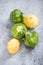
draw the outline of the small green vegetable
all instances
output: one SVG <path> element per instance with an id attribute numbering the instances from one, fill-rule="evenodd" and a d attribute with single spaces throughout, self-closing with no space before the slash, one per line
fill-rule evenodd
<path id="1" fill-rule="evenodd" d="M 10 19 L 11 21 L 16 23 L 17 21 L 17 23 L 22 22 L 23 22 L 23 13 L 18 9 L 16 9 L 12 11 L 10 15 Z"/>
<path id="2" fill-rule="evenodd" d="M 26 46 L 33 47 L 38 44 L 38 33 L 34 31 L 29 33 L 28 31 L 26 34 L 24 41 L 24 43 Z"/>
<path id="3" fill-rule="evenodd" d="M 15 23 L 11 29 L 11 33 L 12 37 L 17 38 L 15 39 L 20 39 L 24 37 L 26 32 L 27 32 L 27 29 L 24 24 L 20 23 L 17 23 L 16 25 Z"/>

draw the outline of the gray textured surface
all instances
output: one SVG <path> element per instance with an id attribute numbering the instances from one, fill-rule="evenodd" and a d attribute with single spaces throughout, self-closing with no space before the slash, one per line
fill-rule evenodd
<path id="1" fill-rule="evenodd" d="M 43 65 L 43 0 L 0 0 L 0 65 Z M 38 27 L 37 27 L 33 30 L 36 30 L 39 34 L 39 41 L 37 46 L 33 49 L 28 48 L 23 45 L 22 40 L 21 43 L 21 47 L 18 53 L 14 55 L 10 56 L 12 55 L 9 55 L 6 49 L 6 47 L 7 41 L 11 39 L 10 32 L 10 31 L 12 24 L 9 19 L 10 12 L 14 9 L 17 8 L 23 11 L 25 15 L 30 14 L 28 13 L 32 13 L 38 16 L 39 20 L 39 24 Z"/>

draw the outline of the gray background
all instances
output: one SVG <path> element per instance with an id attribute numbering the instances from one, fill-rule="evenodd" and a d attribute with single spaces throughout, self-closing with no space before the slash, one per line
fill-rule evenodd
<path id="1" fill-rule="evenodd" d="M 0 0 L 0 65 L 43 65 L 43 0 Z M 18 52 L 14 55 L 9 55 L 6 49 L 6 47 L 7 41 L 11 39 L 10 30 L 13 24 L 11 23 L 9 19 L 10 13 L 12 10 L 16 9 L 16 8 L 20 9 L 23 13 L 24 11 L 24 15 L 26 15 L 32 13 L 36 15 L 39 19 L 39 24 L 34 30 L 38 32 L 39 36 L 39 40 L 38 44 L 34 49 L 30 49 L 30 48 L 25 46 L 22 41 L 21 39 L 21 46 L 19 52 Z"/>

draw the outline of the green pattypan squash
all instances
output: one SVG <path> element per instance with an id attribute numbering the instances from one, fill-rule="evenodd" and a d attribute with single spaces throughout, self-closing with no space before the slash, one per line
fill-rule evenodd
<path id="1" fill-rule="evenodd" d="M 26 46 L 33 47 L 38 44 L 38 33 L 34 31 L 32 32 L 27 32 L 24 40 L 24 43 Z"/>
<path id="2" fill-rule="evenodd" d="M 27 29 L 25 25 L 21 23 L 16 23 L 18 24 L 14 24 L 11 29 L 11 33 L 12 37 L 17 38 L 15 39 L 20 39 L 24 37 L 26 32 L 27 32 Z"/>

